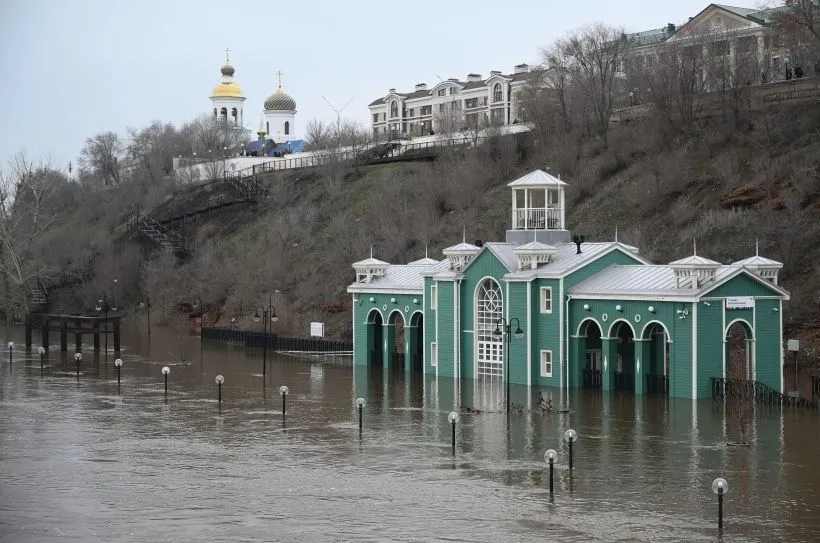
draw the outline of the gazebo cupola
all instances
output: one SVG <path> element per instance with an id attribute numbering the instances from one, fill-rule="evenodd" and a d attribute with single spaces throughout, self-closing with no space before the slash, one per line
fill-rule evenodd
<path id="1" fill-rule="evenodd" d="M 733 263 L 734 266 L 740 266 L 745 267 L 756 273 L 760 276 L 776 285 L 778 284 L 778 276 L 779 270 L 783 267 L 782 263 L 760 256 L 758 246 L 756 246 L 756 255 Z"/>
<path id="2" fill-rule="evenodd" d="M 519 270 L 536 269 L 541 264 L 546 264 L 550 262 L 557 249 L 554 247 L 537 241 L 533 241 L 523 245 L 514 248 L 514 252 L 518 258 Z"/>
<path id="3" fill-rule="evenodd" d="M 512 188 L 511 228 L 507 233 L 507 242 L 522 245 L 533 238 L 534 231 L 536 241 L 548 244 L 552 244 L 569 242 L 570 236 L 566 229 L 565 188 L 567 184 L 559 179 L 541 170 L 536 170 L 508 184 Z"/>
<path id="4" fill-rule="evenodd" d="M 382 277 L 386 274 L 387 268 L 391 265 L 388 263 L 374 258 L 371 250 L 371 254 L 370 258 L 354 263 L 353 267 L 356 272 L 356 283 L 371 283 L 374 278 Z"/>
<path id="5" fill-rule="evenodd" d="M 452 270 L 463 271 L 481 250 L 478 246 L 470 244 L 465 241 L 452 247 L 445 248 L 442 252 L 448 259 Z"/>
<path id="6" fill-rule="evenodd" d="M 717 271 L 723 264 L 694 254 L 693 255 L 670 263 L 669 266 L 673 271 L 676 279 L 676 288 L 687 288 L 697 289 L 706 283 L 713 280 Z"/>

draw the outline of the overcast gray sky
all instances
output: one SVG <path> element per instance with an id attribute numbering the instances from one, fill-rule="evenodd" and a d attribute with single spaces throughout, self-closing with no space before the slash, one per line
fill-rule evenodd
<path id="1" fill-rule="evenodd" d="M 265 97 L 275 90 L 277 69 L 283 71 L 285 89 L 297 102 L 299 128 L 312 118 L 336 119 L 322 96 L 338 107 L 353 98 L 342 116 L 367 123 L 367 104 L 393 87 L 409 91 L 416 82 L 436 83 L 440 78 L 463 77 L 469 72 L 510 71 L 516 63 L 538 63 L 540 48 L 568 31 L 595 20 L 637 31 L 685 22 L 709 4 L 700 0 L 533 0 L 505 1 L 417 0 L 402 3 L 379 0 L 292 0 L 285 2 L 240 2 L 201 0 L 0 0 L 0 73 L 5 120 L 0 127 L 0 162 L 22 148 L 35 158 L 50 155 L 61 169 L 76 158 L 86 137 L 109 129 L 124 135 L 126 127 L 143 127 L 153 120 L 180 123 L 208 110 L 210 92 L 219 79 L 225 48 L 230 48 L 237 80 L 246 94 L 245 123 L 256 129 Z M 755 0 L 736 0 L 731 5 L 755 8 Z"/>

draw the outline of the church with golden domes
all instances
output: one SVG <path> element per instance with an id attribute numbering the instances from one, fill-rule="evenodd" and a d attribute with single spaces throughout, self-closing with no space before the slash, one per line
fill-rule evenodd
<path id="1" fill-rule="evenodd" d="M 264 102 L 262 118 L 257 133 L 260 139 L 269 139 L 278 144 L 286 142 L 300 140 L 296 131 L 295 116 L 297 112 L 295 100 L 285 92 L 282 83 L 282 71 L 277 72 L 278 80 L 277 88 Z M 210 97 L 212 110 L 214 118 L 222 119 L 239 129 L 245 129 L 244 110 L 244 105 L 246 98 L 242 89 L 234 79 L 235 69 L 230 61 L 229 50 L 226 49 L 226 62 L 221 68 L 222 80 L 214 87 Z"/>

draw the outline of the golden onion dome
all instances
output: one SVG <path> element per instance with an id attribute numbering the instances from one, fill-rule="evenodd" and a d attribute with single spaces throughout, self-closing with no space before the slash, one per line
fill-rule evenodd
<path id="1" fill-rule="evenodd" d="M 241 88 L 236 82 L 221 82 L 214 87 L 212 94 L 212 98 L 245 98 L 245 97 Z"/>
<path id="2" fill-rule="evenodd" d="M 277 88 L 276 92 L 269 96 L 264 103 L 264 109 L 267 111 L 293 111 L 297 108 L 294 99 L 284 91 L 281 85 Z"/>

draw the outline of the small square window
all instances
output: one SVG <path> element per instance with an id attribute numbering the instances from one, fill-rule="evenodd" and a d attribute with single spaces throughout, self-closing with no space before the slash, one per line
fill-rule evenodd
<path id="1" fill-rule="evenodd" d="M 548 350 L 541 350 L 540 373 L 541 377 L 552 377 L 552 351 Z"/>
<path id="2" fill-rule="evenodd" d="M 542 287 L 540 290 L 540 313 L 552 313 L 552 287 Z"/>

